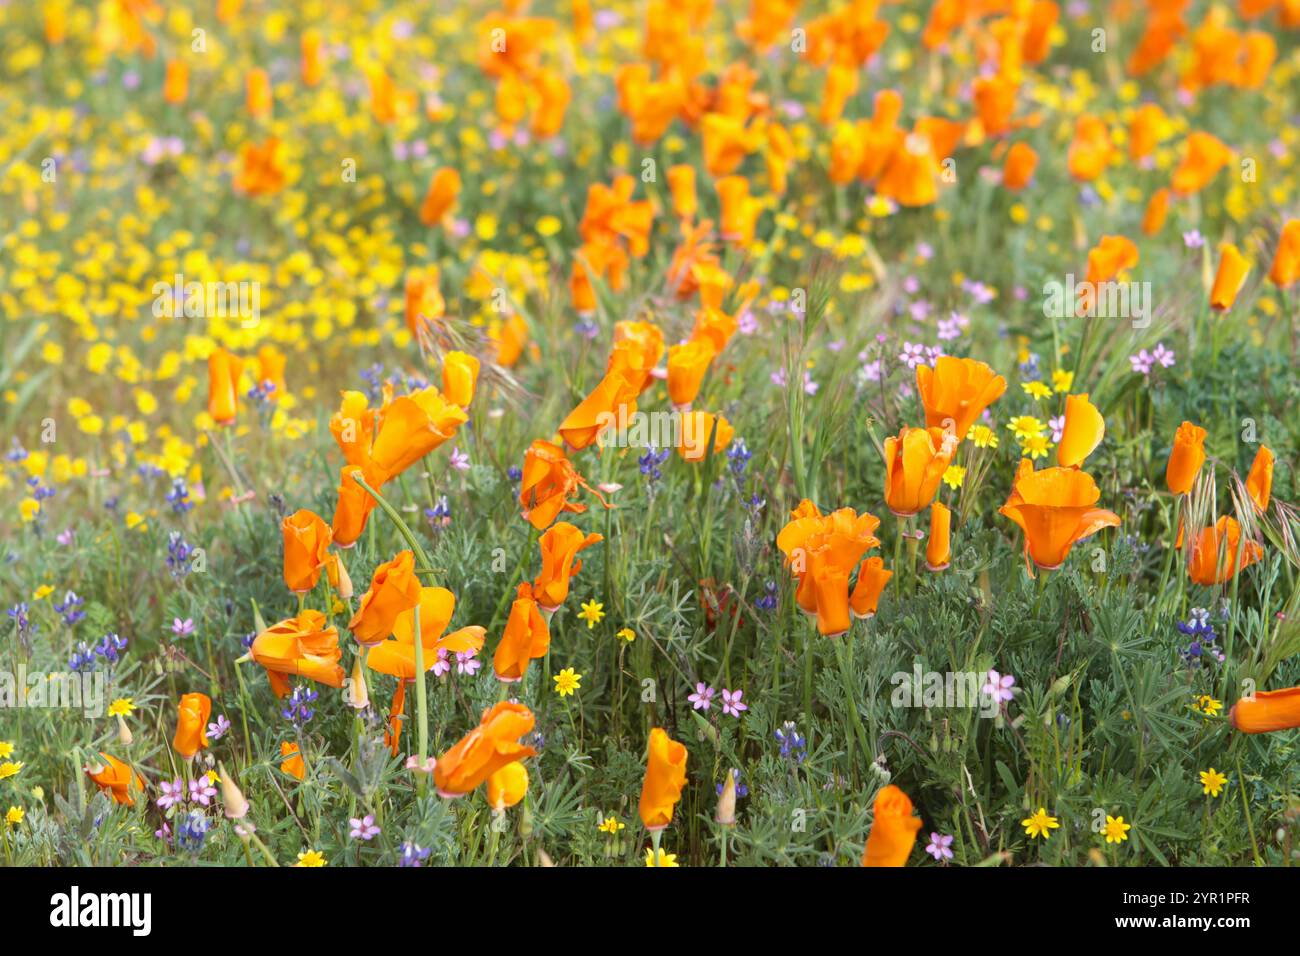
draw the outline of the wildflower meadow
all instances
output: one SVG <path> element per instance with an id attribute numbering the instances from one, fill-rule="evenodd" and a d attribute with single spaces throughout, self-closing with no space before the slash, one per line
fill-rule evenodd
<path id="1" fill-rule="evenodd" d="M 1300 22 L 1298 0 L 99 0 L 0 1 L 0 536 L 0 862 L 13 867 L 904 867 L 931 871 L 936 888 L 958 868 L 1292 867 L 1300 862 Z"/>

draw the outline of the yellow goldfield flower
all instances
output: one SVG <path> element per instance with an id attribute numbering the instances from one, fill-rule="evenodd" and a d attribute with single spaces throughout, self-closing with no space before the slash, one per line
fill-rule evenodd
<path id="1" fill-rule="evenodd" d="M 594 600 L 581 604 L 581 610 L 578 616 L 587 622 L 589 629 L 593 629 L 604 617 L 603 604 Z"/>
<path id="2" fill-rule="evenodd" d="M 312 868 L 318 868 L 327 865 L 326 860 L 320 852 L 315 850 L 306 850 L 298 854 L 297 861 L 294 865 L 295 867 Z"/>
<path id="3" fill-rule="evenodd" d="M 646 848 L 646 852 L 645 863 L 646 867 L 679 867 L 675 853 L 671 854 L 661 849 L 657 852 L 650 848 Z"/>
<path id="4" fill-rule="evenodd" d="M 570 667 L 562 670 L 552 678 L 555 683 L 556 693 L 561 697 L 572 696 L 576 690 L 580 689 L 580 683 L 582 675 L 575 672 L 574 668 Z"/>
<path id="5" fill-rule="evenodd" d="M 25 815 L 25 811 L 21 808 L 16 806 L 10 806 L 6 814 L 5 819 L 7 824 L 12 827 L 16 826 L 21 823 Z"/>
<path id="6" fill-rule="evenodd" d="M 614 816 L 608 816 L 598 826 L 599 831 L 613 835 L 624 829 L 626 825 L 616 819 Z"/>
<path id="7" fill-rule="evenodd" d="M 1072 371 L 1058 369 L 1053 372 L 1053 390 L 1058 393 L 1068 393 L 1073 386 L 1074 374 Z"/>
<path id="8" fill-rule="evenodd" d="M 978 448 L 988 448 L 997 449 L 999 442 L 997 435 L 992 429 L 984 425 L 976 425 L 971 430 L 969 434 L 973 444 Z"/>
<path id="9" fill-rule="evenodd" d="M 955 490 L 962 486 L 966 472 L 966 468 L 962 466 L 950 465 L 945 471 L 942 477 L 943 482 L 951 488 Z"/>
<path id="10" fill-rule="evenodd" d="M 1040 807 L 1035 814 L 1021 821 L 1022 826 L 1024 826 L 1026 833 L 1031 839 L 1036 838 L 1046 839 L 1050 837 L 1050 830 L 1060 827 L 1058 819 L 1049 815 L 1045 809 Z"/>
<path id="11" fill-rule="evenodd" d="M 134 703 L 132 698 L 118 698 L 111 703 L 107 711 L 107 715 L 111 717 L 122 716 L 129 716 L 135 711 Z"/>
<path id="12" fill-rule="evenodd" d="M 1128 831 L 1132 828 L 1131 824 L 1125 823 L 1123 816 L 1115 817 L 1107 816 L 1103 832 L 1107 843 L 1121 843 L 1128 839 Z"/>
<path id="13" fill-rule="evenodd" d="M 24 523 L 33 522 L 40 511 L 40 503 L 36 499 L 29 496 L 22 499 L 19 504 L 19 510 L 21 518 Z"/>
<path id="14" fill-rule="evenodd" d="M 1217 798 L 1220 792 L 1227 782 L 1227 777 L 1212 767 L 1199 773 L 1200 782 L 1203 786 L 1203 793 L 1213 798 Z"/>

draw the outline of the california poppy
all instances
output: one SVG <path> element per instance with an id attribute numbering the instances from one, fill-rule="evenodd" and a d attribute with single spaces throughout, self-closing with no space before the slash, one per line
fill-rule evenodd
<path id="1" fill-rule="evenodd" d="M 1254 458 L 1245 483 L 1248 494 L 1260 512 L 1266 511 L 1270 502 L 1274 465 L 1274 454 L 1267 446 L 1261 445 Z"/>
<path id="2" fill-rule="evenodd" d="M 1119 515 L 1096 507 L 1101 492 L 1091 476 L 1077 469 L 1057 467 L 1036 471 L 1021 464 L 1008 499 L 999 511 L 1018 525 L 1024 533 L 1026 558 L 1043 570 L 1054 570 L 1060 567 L 1075 543 L 1107 527 L 1117 527 L 1120 523 Z"/>
<path id="3" fill-rule="evenodd" d="M 1066 396 L 1064 422 L 1057 450 L 1058 464 L 1064 467 L 1078 467 L 1099 445 L 1105 434 L 1105 425 L 1103 416 L 1089 400 L 1088 393 Z"/>
<path id="4" fill-rule="evenodd" d="M 281 757 L 280 770 L 285 773 L 301 781 L 305 779 L 306 773 L 306 766 L 297 744 L 282 740 L 280 744 L 280 753 Z"/>
<path id="5" fill-rule="evenodd" d="M 522 801 L 527 792 L 529 779 L 527 771 L 522 762 L 516 761 L 502 767 L 488 778 L 486 791 L 489 806 L 498 812 L 513 806 Z"/>
<path id="6" fill-rule="evenodd" d="M 170 104 L 177 105 L 185 102 L 188 92 L 189 68 L 183 60 L 172 59 L 167 62 L 165 72 L 163 90 L 164 101 Z"/>
<path id="7" fill-rule="evenodd" d="M 1249 263 L 1233 243 L 1225 243 L 1221 248 L 1219 265 L 1210 295 L 1210 303 L 1213 308 L 1220 311 L 1230 310 L 1244 284 L 1251 267 Z"/>
<path id="8" fill-rule="evenodd" d="M 257 383 L 269 391 L 266 397 L 268 401 L 274 402 L 287 393 L 285 371 L 287 363 L 287 356 L 273 345 L 265 344 L 257 351 Z"/>
<path id="9" fill-rule="evenodd" d="M 1232 579 L 1238 571 L 1243 570 L 1262 559 L 1264 550 L 1258 542 L 1251 540 L 1242 541 L 1241 527 L 1235 518 L 1224 516 L 1219 519 L 1214 526 L 1202 529 L 1195 535 L 1192 545 L 1192 552 L 1187 567 L 1189 577 L 1196 583 L 1206 586 L 1222 584 Z"/>
<path id="10" fill-rule="evenodd" d="M 455 798 L 471 792 L 495 773 L 507 765 L 534 755 L 536 751 L 532 747 L 519 743 L 519 739 L 532 731 L 535 721 L 532 711 L 520 703 L 501 702 L 484 711 L 479 724 L 435 762 L 434 783 L 439 794 L 446 798 Z"/>
<path id="11" fill-rule="evenodd" d="M 200 693 L 188 693 L 181 696 L 178 706 L 178 718 L 173 740 L 173 747 L 185 760 L 190 760 L 202 749 L 208 746 L 209 742 L 206 733 L 207 722 L 211 713 L 212 701 L 207 695 Z"/>
<path id="12" fill-rule="evenodd" d="M 259 68 L 255 68 L 248 71 L 245 78 L 246 94 L 246 108 L 249 115 L 255 118 L 267 117 L 271 113 L 273 95 L 270 81 L 266 71 Z"/>
<path id="13" fill-rule="evenodd" d="M 762 208 L 761 202 L 750 195 L 748 179 L 742 176 L 724 176 L 716 181 L 715 185 L 721 206 L 720 233 L 725 241 L 746 246 L 753 241 L 756 222 Z"/>
<path id="14" fill-rule="evenodd" d="M 1132 161 L 1139 162 L 1152 155 L 1161 138 L 1161 133 L 1167 121 L 1163 111 L 1156 103 L 1146 103 L 1135 111 L 1130 121 L 1128 129 L 1129 149 L 1129 156 Z"/>
<path id="15" fill-rule="evenodd" d="M 906 207 L 920 207 L 934 202 L 938 196 L 939 163 L 930 140 L 921 134 L 913 133 L 905 138 L 901 145 L 894 151 L 877 184 L 878 193 Z"/>
<path id="16" fill-rule="evenodd" d="M 1232 151 L 1213 135 L 1200 131 L 1190 133 L 1186 141 L 1183 157 L 1173 173 L 1171 185 L 1175 194 L 1185 196 L 1200 192 L 1232 158 Z"/>
<path id="17" fill-rule="evenodd" d="M 676 451 L 687 462 L 702 462 L 710 453 L 710 441 L 712 438 L 712 453 L 717 454 L 722 452 L 730 443 L 734 435 L 734 429 L 725 417 L 700 410 L 694 410 L 682 413 L 679 440 Z"/>
<path id="18" fill-rule="evenodd" d="M 989 136 L 998 136 L 1008 131 L 1011 127 L 1011 116 L 1014 110 L 1019 83 L 1005 76 L 995 74 L 976 78 L 973 82 L 972 89 L 975 106 L 985 134 Z"/>
<path id="19" fill-rule="evenodd" d="M 421 343 L 435 325 L 445 314 L 446 304 L 440 289 L 440 273 L 436 265 L 425 268 L 410 269 L 406 275 L 404 285 L 404 318 L 408 329 Z"/>
<path id="20" fill-rule="evenodd" d="M 236 191 L 251 196 L 262 196 L 274 194 L 284 188 L 287 180 L 286 157 L 286 148 L 284 143 L 276 137 L 269 137 L 261 143 L 246 143 L 241 146 L 238 158 L 238 165 L 233 177 L 232 185 Z"/>
<path id="21" fill-rule="evenodd" d="M 675 805 L 680 799 L 686 780 L 685 770 L 688 754 L 684 745 L 671 739 L 664 729 L 656 727 L 650 731 L 647 753 L 647 765 L 639 802 L 639 814 L 645 828 L 652 832 L 666 828 L 671 823 Z"/>
<path id="22" fill-rule="evenodd" d="M 818 631 L 825 636 L 836 636 L 849 630 L 851 606 L 849 591 L 849 576 L 867 551 L 880 545 L 874 534 L 880 519 L 866 511 L 860 515 L 851 508 L 841 508 L 824 516 L 808 501 L 792 512 L 792 518 L 778 534 L 777 545 L 785 556 L 785 563 L 798 583 L 796 602 L 804 613 L 816 616 Z M 858 610 L 860 617 L 866 610 Z"/>
<path id="23" fill-rule="evenodd" d="M 497 679 L 505 683 L 512 683 L 522 680 L 530 661 L 544 656 L 549 648 L 550 634 L 547 622 L 540 609 L 531 582 L 522 582 L 517 589 L 517 596 L 512 604 L 501 639 L 494 654 L 493 665 Z"/>
<path id="24" fill-rule="evenodd" d="M 520 486 L 520 501 L 523 517 L 539 530 L 547 529 L 561 512 L 584 513 L 587 505 L 568 500 L 580 489 L 588 486 L 558 445 L 540 439 L 532 442 L 525 453 Z"/>
<path id="25" fill-rule="evenodd" d="M 346 464 L 341 468 L 335 509 L 331 525 L 332 543 L 341 548 L 351 548 L 364 530 L 369 517 L 377 502 L 374 496 L 355 480 L 355 475 L 359 473 L 367 485 L 376 491 L 381 489 L 385 479 L 367 459 L 362 465 Z"/>
<path id="26" fill-rule="evenodd" d="M 972 359 L 944 355 L 937 358 L 933 367 L 923 364 L 916 367 L 917 389 L 925 409 L 927 427 L 951 430 L 959 441 L 965 438 L 970 428 L 984 411 L 1006 391 L 1006 381 L 985 363 Z"/>
<path id="27" fill-rule="evenodd" d="M 1278 246 L 1269 274 L 1269 279 L 1280 288 L 1287 289 L 1300 278 L 1300 219 L 1288 220 L 1281 231 Z"/>
<path id="28" fill-rule="evenodd" d="M 636 412 L 636 399 L 639 393 L 642 377 L 639 371 L 632 373 L 619 365 L 609 369 L 589 395 L 574 408 L 559 426 L 558 431 L 568 447 L 579 450 L 591 446 L 608 427 L 632 420 Z"/>
<path id="29" fill-rule="evenodd" d="M 309 509 L 302 509 L 284 518 L 281 526 L 283 542 L 283 578 L 289 590 L 299 593 L 309 592 L 316 586 L 321 571 L 325 564 L 332 535 L 331 527 Z"/>
<path id="30" fill-rule="evenodd" d="M 1177 429 L 1166 469 L 1166 481 L 1169 491 L 1177 496 L 1189 493 L 1205 459 L 1204 442 L 1207 434 L 1206 430 L 1185 420 Z"/>
<path id="31" fill-rule="evenodd" d="M 1240 698 L 1229 711 L 1229 719 L 1235 729 L 1248 734 L 1272 732 L 1300 728 L 1300 686 L 1274 691 L 1256 691 L 1253 696 Z"/>
<path id="32" fill-rule="evenodd" d="M 406 549 L 401 551 L 391 560 L 380 565 L 375 569 L 370 587 L 361 598 L 358 608 L 348 625 L 355 639 L 364 646 L 376 644 L 389 636 L 399 615 L 415 607 L 421 596 L 421 587 L 415 572 L 415 559 L 412 550 Z"/>
<path id="33" fill-rule="evenodd" d="M 1155 191 L 1150 198 L 1145 208 L 1141 228 L 1144 235 L 1151 236 L 1160 232 L 1166 220 L 1171 192 L 1169 188 L 1165 187 Z"/>
<path id="34" fill-rule="evenodd" d="M 913 815 L 913 803 L 900 788 L 892 784 L 887 784 L 878 793 L 873 804 L 873 819 L 862 860 L 862 867 L 901 867 L 905 865 L 913 849 L 917 834 L 923 824 L 922 818 Z"/>
<path id="35" fill-rule="evenodd" d="M 518 361 L 528 341 L 529 333 L 527 322 L 519 315 L 513 313 L 488 334 L 496 345 L 495 363 L 504 368 L 513 367 Z"/>
<path id="36" fill-rule="evenodd" d="M 319 33 L 314 30 L 305 30 L 300 39 L 300 76 L 303 84 L 308 87 L 318 86 L 324 76 L 324 64 L 322 43 Z"/>
<path id="37" fill-rule="evenodd" d="M 928 570 L 935 572 L 943 570 L 949 566 L 951 559 L 950 531 L 951 527 L 951 510 L 937 500 L 930 504 L 930 529 L 926 549 L 926 562 Z"/>
<path id="38" fill-rule="evenodd" d="M 115 803 L 129 806 L 135 804 L 130 792 L 133 786 L 143 793 L 146 786 L 144 779 L 126 764 L 107 753 L 99 752 L 99 758 L 103 762 L 86 767 L 86 773 L 102 792 L 108 793 Z"/>
<path id="39" fill-rule="evenodd" d="M 463 408 L 449 401 L 432 385 L 408 394 L 397 397 L 380 409 L 371 457 L 378 470 L 388 478 L 394 477 L 449 439 L 468 418 Z"/>
<path id="40" fill-rule="evenodd" d="M 1002 185 L 1010 191 L 1016 192 L 1024 189 L 1031 181 L 1038 162 L 1038 155 L 1032 147 L 1025 143 L 1020 142 L 1015 144 L 1008 150 L 1004 159 L 1002 174 Z"/>
<path id="41" fill-rule="evenodd" d="M 473 398 L 481 364 L 477 358 L 462 351 L 450 351 L 443 358 L 442 372 L 443 378 L 443 392 L 447 400 L 463 408 L 467 408 Z"/>
<path id="42" fill-rule="evenodd" d="M 461 189 L 461 177 L 456 169 L 449 167 L 442 167 L 434 173 L 419 211 L 419 217 L 422 224 L 428 227 L 439 225 L 454 204 Z"/>
<path id="43" fill-rule="evenodd" d="M 337 628 L 326 625 L 325 614 L 307 608 L 300 615 L 278 622 L 256 636 L 250 649 L 251 658 L 266 670 L 273 691 L 281 698 L 290 692 L 287 675 L 298 675 L 337 688 L 342 688 L 345 674 L 339 663 L 342 655 Z"/>
<path id="44" fill-rule="evenodd" d="M 667 386 L 670 399 L 679 409 L 688 407 L 698 395 L 703 379 L 716 355 L 713 345 L 709 340 L 692 339 L 668 348 L 667 371 Z"/>
<path id="45" fill-rule="evenodd" d="M 876 614 L 879 599 L 893 572 L 884 568 L 883 560 L 878 556 L 872 556 L 863 560 L 858 569 L 857 579 L 849 599 L 850 608 L 853 615 L 859 618 L 871 618 Z"/>
<path id="46" fill-rule="evenodd" d="M 553 611 L 563 604 L 568 594 L 571 578 L 581 570 L 582 562 L 575 557 L 580 551 L 603 540 L 603 536 L 595 533 L 586 534 L 570 523 L 561 521 L 553 525 L 542 534 L 539 540 L 542 567 L 538 576 L 533 583 L 533 589 L 539 604 L 544 610 Z"/>
<path id="47" fill-rule="evenodd" d="M 675 164 L 666 171 L 674 214 L 683 219 L 694 219 L 698 207 L 696 189 L 696 172 L 693 166 L 686 164 Z"/>
<path id="48" fill-rule="evenodd" d="M 229 424 L 234 421 L 238 408 L 239 381 L 242 370 L 242 360 L 231 352 L 221 348 L 215 348 L 208 358 L 209 378 L 209 390 L 208 411 L 213 420 L 220 424 Z"/>
<path id="49" fill-rule="evenodd" d="M 884 442 L 885 480 L 884 496 L 888 506 L 896 516 L 911 516 L 924 509 L 932 501 L 959 442 L 956 431 L 948 432 L 938 426 L 921 429 L 904 426 L 898 436 L 887 437 Z"/>

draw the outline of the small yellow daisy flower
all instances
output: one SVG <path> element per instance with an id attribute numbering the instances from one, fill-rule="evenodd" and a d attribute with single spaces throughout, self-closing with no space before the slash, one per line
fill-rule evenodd
<path id="1" fill-rule="evenodd" d="M 658 851 L 656 859 L 656 852 L 650 848 L 646 848 L 645 866 L 650 867 L 678 867 L 679 865 L 676 860 L 676 855 L 668 853 L 662 849 Z"/>
<path id="2" fill-rule="evenodd" d="M 943 474 L 942 481 L 951 488 L 955 490 L 962 486 L 966 472 L 966 468 L 962 466 L 950 465 Z"/>
<path id="3" fill-rule="evenodd" d="M 1198 774 L 1203 787 L 1203 793 L 1215 798 L 1219 796 L 1220 791 L 1227 784 L 1227 777 L 1212 767 Z"/>
<path id="4" fill-rule="evenodd" d="M 118 698 L 111 703 L 106 714 L 111 717 L 122 716 L 129 716 L 134 712 L 135 706 L 132 698 Z"/>
<path id="5" fill-rule="evenodd" d="M 23 762 L 6 761 L 0 764 L 0 781 L 15 776 L 25 767 Z"/>
<path id="6" fill-rule="evenodd" d="M 552 678 L 556 685 L 555 690 L 560 697 L 571 696 L 576 690 L 580 689 L 580 683 L 582 675 L 575 672 L 574 668 L 570 667 L 562 670 Z"/>
<path id="7" fill-rule="evenodd" d="M 1021 448 L 1023 454 L 1034 460 L 1045 457 L 1052 446 L 1046 435 L 1041 434 L 1028 436 L 1022 441 Z"/>
<path id="8" fill-rule="evenodd" d="M 43 584 L 36 588 L 32 595 L 32 600 L 42 600 L 54 592 L 54 587 L 48 584 Z"/>
<path id="9" fill-rule="evenodd" d="M 14 746 L 12 742 L 8 741 L 0 741 L 0 759 L 5 759 L 11 757 L 14 751 Z"/>
<path id="10" fill-rule="evenodd" d="M 1073 386 L 1074 376 L 1074 372 L 1061 369 L 1056 369 L 1052 374 L 1053 390 L 1058 393 L 1068 393 Z"/>
<path id="11" fill-rule="evenodd" d="M 1209 695 L 1202 695 L 1197 698 L 1193 704 L 1193 709 L 1207 717 L 1212 717 L 1217 716 L 1223 707 L 1223 703 Z"/>
<path id="12" fill-rule="evenodd" d="M 1050 830 L 1060 827 L 1058 819 L 1049 815 L 1044 808 L 1040 807 L 1037 812 L 1030 817 L 1021 821 L 1029 838 L 1050 838 Z"/>
<path id="13" fill-rule="evenodd" d="M 620 639 L 630 643 L 634 641 L 636 637 L 635 633 L 631 628 L 624 627 L 617 632 L 615 636 Z"/>
<path id="14" fill-rule="evenodd" d="M 1107 815 L 1104 831 L 1105 841 L 1109 843 L 1121 843 L 1128 839 L 1127 831 L 1131 829 L 1131 824 L 1125 823 L 1123 817 L 1112 817 Z"/>
<path id="15" fill-rule="evenodd" d="M 583 620 L 587 621 L 589 629 L 593 629 L 604 617 L 603 604 L 594 600 L 581 604 L 581 611 L 578 616 Z"/>
<path id="16" fill-rule="evenodd" d="M 971 430 L 969 434 L 973 444 L 978 448 L 990 448 L 997 449 L 999 440 L 995 432 L 987 426 L 983 425 L 976 425 Z"/>
<path id="17" fill-rule="evenodd" d="M 308 850 L 299 853 L 294 867 L 313 868 L 318 868 L 326 865 L 326 861 L 321 853 L 315 850 Z"/>
<path id="18" fill-rule="evenodd" d="M 6 823 L 10 826 L 16 826 L 21 823 L 25 815 L 25 810 L 16 806 L 10 806 L 5 817 Z"/>
<path id="19" fill-rule="evenodd" d="M 1032 416 L 1017 416 L 1008 421 L 1007 428 L 1012 431 L 1016 438 L 1022 442 L 1029 437 L 1041 434 L 1046 430 L 1043 422 Z"/>
<path id="20" fill-rule="evenodd" d="M 608 816 L 598 826 L 599 831 L 613 835 L 626 828 L 625 824 L 619 821 L 613 816 Z"/>
<path id="21" fill-rule="evenodd" d="M 1051 388 L 1041 381 L 1033 381 L 1022 383 L 1022 390 L 1028 395 L 1037 400 L 1041 400 L 1049 397 L 1052 393 Z"/>

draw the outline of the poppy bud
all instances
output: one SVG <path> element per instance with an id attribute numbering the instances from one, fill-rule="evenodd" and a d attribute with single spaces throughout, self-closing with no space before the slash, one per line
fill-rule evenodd
<path id="1" fill-rule="evenodd" d="M 714 821 L 723 826 L 735 826 L 736 791 L 735 776 L 736 771 L 730 770 L 725 775 L 722 793 L 719 798 Z"/>
<path id="2" fill-rule="evenodd" d="M 1189 493 L 1205 460 L 1204 443 L 1207 433 L 1205 429 L 1184 420 L 1177 430 L 1166 469 L 1166 482 L 1170 492 L 1176 495 L 1180 495 Z"/>
<path id="3" fill-rule="evenodd" d="M 652 831 L 665 829 L 671 822 L 675 805 L 679 800 L 686 780 L 685 767 L 688 755 L 685 746 L 671 739 L 665 730 L 656 727 L 651 730 L 647 754 L 647 766 L 639 803 L 640 817 L 647 830 Z"/>
<path id="4" fill-rule="evenodd" d="M 1213 308 L 1220 311 L 1230 310 L 1244 284 L 1251 267 L 1234 244 L 1226 243 L 1221 247 L 1221 255 L 1218 268 L 1210 295 L 1210 303 Z"/>
<path id="5" fill-rule="evenodd" d="M 951 559 L 950 538 L 951 510 L 936 500 L 930 507 L 930 534 L 927 542 L 926 555 L 927 568 L 934 573 L 948 568 Z"/>
<path id="6" fill-rule="evenodd" d="M 221 791 L 224 814 L 228 819 L 237 820 L 244 818 L 248 813 L 250 808 L 249 804 L 234 780 L 226 771 L 223 765 L 218 763 L 218 771 L 221 782 Z"/>

